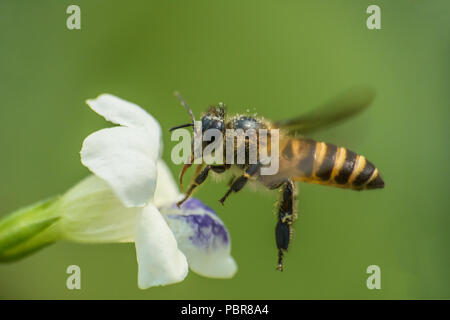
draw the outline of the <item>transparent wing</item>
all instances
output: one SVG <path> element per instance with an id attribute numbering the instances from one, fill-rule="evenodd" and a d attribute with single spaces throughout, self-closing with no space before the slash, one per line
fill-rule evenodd
<path id="1" fill-rule="evenodd" d="M 334 125 L 359 113 L 368 107 L 375 97 L 375 91 L 369 87 L 356 87 L 346 91 L 332 100 L 308 113 L 305 114 L 298 117 L 274 122 L 275 127 L 282 128 L 286 130 L 290 134 L 301 134 L 310 133 L 323 128 Z"/>

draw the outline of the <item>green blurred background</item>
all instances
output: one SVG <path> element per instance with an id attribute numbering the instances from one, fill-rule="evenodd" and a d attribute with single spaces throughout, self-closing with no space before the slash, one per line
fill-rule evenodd
<path id="1" fill-rule="evenodd" d="M 316 138 L 348 147 L 365 155 L 378 166 L 386 182 L 386 189 L 361 193 L 307 184 L 300 185 L 299 218 L 295 226 L 295 240 L 285 260 L 285 273 L 275 272 L 276 256 L 273 207 L 278 193 L 253 193 L 249 189 L 232 196 L 223 208 L 218 201 L 228 187 L 210 182 L 195 195 L 215 209 L 228 226 L 233 242 L 232 253 L 239 265 L 239 271 L 232 280 L 207 279 L 190 272 L 186 280 L 179 284 L 142 291 L 137 288 L 137 266 L 133 244 L 91 245 L 58 243 L 16 263 L 0 265 L 0 298 L 85 299 L 249 299 L 352 298 L 361 299 L 450 298 L 449 168 L 448 138 L 450 62 L 450 4 L 447 0 L 425 1 L 255 1 L 22 1 L 2 0 L 0 4 L 0 177 L 0 216 L 49 196 L 62 193 L 89 173 L 79 160 L 80 143 L 91 132 L 109 125 L 84 104 L 86 99 L 108 92 L 141 105 L 159 120 L 164 130 L 186 121 L 187 116 L 171 93 L 180 90 L 197 114 L 219 100 L 227 103 L 229 112 L 240 112 L 251 107 L 268 118 L 279 119 L 294 116 L 311 109 L 353 85 L 368 84 L 377 90 L 377 99 L 370 109 L 350 122 L 319 134 Z M 71 264 L 80 265 L 82 272 L 82 290 L 66 290 L 66 267 Z M 366 29 L 366 9 L 371 3 L 381 6 L 382 31 Z M 66 29 L 66 9 L 71 3 L 81 6 L 82 30 Z M 373 263 L 381 267 L 381 290 L 368 290 L 366 268 Z M 170 134 L 164 136 L 164 158 L 170 162 Z M 179 167 L 169 163 L 174 174 L 178 174 Z"/>

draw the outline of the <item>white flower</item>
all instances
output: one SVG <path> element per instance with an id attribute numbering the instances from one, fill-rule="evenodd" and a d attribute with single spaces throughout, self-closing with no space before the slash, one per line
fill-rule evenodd
<path id="1" fill-rule="evenodd" d="M 230 237 L 223 223 L 214 211 L 196 199 L 190 199 L 179 209 L 175 204 L 182 196 L 168 168 L 160 158 L 162 149 L 161 129 L 157 121 L 139 106 L 108 94 L 102 94 L 97 99 L 87 101 L 88 105 L 107 120 L 120 126 L 100 130 L 87 137 L 84 141 L 81 152 L 81 162 L 94 173 L 65 194 L 60 201 L 60 209 L 63 214 L 59 223 L 65 239 L 81 242 L 135 242 L 138 265 L 138 286 L 143 289 L 153 286 L 172 284 L 183 280 L 188 272 L 188 263 L 193 271 L 203 276 L 219 278 L 228 278 L 233 276 L 237 269 L 236 263 L 230 255 Z"/>

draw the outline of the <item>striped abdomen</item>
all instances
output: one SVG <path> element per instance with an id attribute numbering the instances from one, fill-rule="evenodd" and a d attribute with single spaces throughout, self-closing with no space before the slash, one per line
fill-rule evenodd
<path id="1" fill-rule="evenodd" d="M 316 183 L 357 190 L 383 188 L 384 183 L 376 167 L 363 156 L 356 153 L 345 148 L 322 142 L 318 142 L 310 139 L 296 139 L 295 143 L 291 140 L 286 146 L 285 149 L 289 147 L 295 148 L 295 144 L 298 148 L 298 159 L 297 170 L 299 175 L 293 179 L 302 181 Z M 297 153 L 293 150 L 293 154 Z"/>

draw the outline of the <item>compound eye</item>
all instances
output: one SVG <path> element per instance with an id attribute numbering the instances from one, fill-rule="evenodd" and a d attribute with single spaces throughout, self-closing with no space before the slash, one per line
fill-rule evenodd
<path id="1" fill-rule="evenodd" d="M 211 124 L 211 119 L 209 118 L 204 117 L 203 119 L 202 117 L 202 130 L 203 132 L 208 129 L 210 128 Z"/>
<path id="2" fill-rule="evenodd" d="M 223 121 L 219 121 L 217 124 L 217 126 L 216 126 L 218 130 L 223 131 L 224 129 L 224 123 Z"/>

